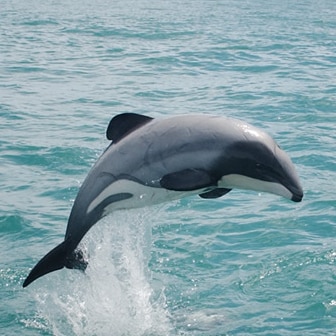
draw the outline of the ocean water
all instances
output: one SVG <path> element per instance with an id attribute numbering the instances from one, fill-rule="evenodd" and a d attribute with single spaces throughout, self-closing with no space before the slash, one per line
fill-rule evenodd
<path id="1" fill-rule="evenodd" d="M 199 0 L 190 1 L 106 0 L 91 1 L 45 0 L 2 0 L 0 17 L 0 333 L 7 336 L 16 335 L 98 335 L 183 335 L 187 336 L 230 335 L 336 335 L 336 156 L 336 4 L 334 0 L 267 1 Z M 124 112 L 143 113 L 157 118 L 192 113 L 227 115 L 248 121 L 270 133 L 291 157 L 299 173 L 305 194 L 303 202 L 296 204 L 272 195 L 237 190 L 217 200 L 206 200 L 194 197 L 142 209 L 116 212 L 98 223 L 85 237 L 84 245 L 90 255 L 90 263 L 86 273 L 64 270 L 49 274 L 23 290 L 22 282 L 36 262 L 63 239 L 69 213 L 79 187 L 90 168 L 108 144 L 104 131 L 111 117 Z"/>

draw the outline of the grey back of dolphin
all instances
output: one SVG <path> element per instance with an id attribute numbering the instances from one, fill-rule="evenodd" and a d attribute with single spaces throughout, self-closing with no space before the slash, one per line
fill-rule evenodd
<path id="1" fill-rule="evenodd" d="M 197 194 L 204 198 L 215 198 L 223 196 L 233 188 L 249 189 L 276 194 L 295 201 L 301 201 L 303 193 L 299 180 L 291 160 L 269 135 L 246 123 L 235 119 L 208 115 L 195 115 L 177 116 L 165 119 L 155 119 L 142 115 L 126 113 L 118 115 L 111 120 L 106 133 L 108 139 L 112 142 L 92 168 L 79 191 L 70 214 L 64 241 L 45 256 L 32 270 L 23 284 L 24 287 L 42 275 L 64 267 L 85 269 L 87 263 L 77 246 L 90 228 L 103 217 L 115 210 L 140 207 Z"/>

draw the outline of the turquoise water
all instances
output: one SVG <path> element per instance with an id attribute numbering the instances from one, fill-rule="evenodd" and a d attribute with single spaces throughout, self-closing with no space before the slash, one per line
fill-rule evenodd
<path id="1" fill-rule="evenodd" d="M 336 176 L 336 5 L 334 0 L 268 1 L 173 1 L 121 0 L 81 1 L 3 0 L 0 13 L 0 144 L 1 148 L 0 183 L 0 329 L 2 335 L 203 335 L 336 335 L 336 202 L 335 198 Z M 104 136 L 105 129 L 111 117 L 122 112 L 144 113 L 156 118 L 179 114 L 206 113 L 230 116 L 245 120 L 268 131 L 290 155 L 298 170 L 305 192 L 304 202 L 296 204 L 275 196 L 236 190 L 220 199 L 206 200 L 195 197 L 143 209 L 115 213 L 97 224 L 86 237 L 84 243 L 91 257 L 86 276 L 76 271 L 64 270 L 45 276 L 24 290 L 21 284 L 31 268 L 48 251 L 62 241 L 69 212 L 79 187 L 93 163 L 108 144 Z"/>

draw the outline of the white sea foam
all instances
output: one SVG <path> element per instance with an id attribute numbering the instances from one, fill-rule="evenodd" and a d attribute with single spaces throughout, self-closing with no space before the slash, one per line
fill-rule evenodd
<path id="1" fill-rule="evenodd" d="M 162 290 L 154 290 L 151 284 L 151 277 L 148 265 L 151 242 L 151 227 L 146 214 L 146 210 L 123 212 L 114 214 L 96 225 L 85 240 L 84 245 L 89 254 L 89 265 L 85 274 L 71 270 L 65 270 L 55 273 L 44 278 L 45 285 L 36 295 L 40 312 L 39 314 L 55 335 L 169 335 L 172 327 L 169 318 L 169 314 L 166 308 L 165 298 Z"/>

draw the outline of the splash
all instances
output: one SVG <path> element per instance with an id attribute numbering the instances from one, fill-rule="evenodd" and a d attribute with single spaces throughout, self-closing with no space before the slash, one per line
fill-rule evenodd
<path id="1" fill-rule="evenodd" d="M 148 211 L 143 209 L 116 213 L 97 224 L 88 235 L 83 244 L 89 255 L 89 265 L 84 275 L 77 271 L 65 270 L 57 272 L 44 280 L 48 285 L 39 290 L 36 294 L 39 310 L 39 315 L 43 317 L 48 330 L 54 335 L 140 335 L 170 335 L 172 328 L 164 294 L 162 289 L 154 289 L 152 284 L 151 273 L 148 267 L 151 244 L 151 220 Z"/>

